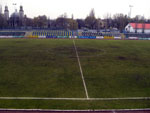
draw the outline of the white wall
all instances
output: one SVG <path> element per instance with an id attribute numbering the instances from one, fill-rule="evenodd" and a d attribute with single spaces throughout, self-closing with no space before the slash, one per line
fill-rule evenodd
<path id="1" fill-rule="evenodd" d="M 146 28 L 145 33 L 150 33 L 150 30 L 147 30 Z"/>
<path id="2" fill-rule="evenodd" d="M 135 28 L 134 30 L 133 28 L 129 23 L 125 28 L 126 33 L 127 32 L 131 32 L 129 33 L 134 32 L 135 32 Z"/>

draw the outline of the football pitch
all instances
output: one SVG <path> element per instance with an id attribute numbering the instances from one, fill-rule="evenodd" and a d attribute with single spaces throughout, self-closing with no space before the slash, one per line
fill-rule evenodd
<path id="1" fill-rule="evenodd" d="M 61 39 L 0 39 L 0 108 L 34 109 L 61 109 L 68 110 L 73 109 L 77 110 L 82 109 L 123 109 L 146 108 L 150 108 L 150 41 L 128 40 L 93 40 Z"/>

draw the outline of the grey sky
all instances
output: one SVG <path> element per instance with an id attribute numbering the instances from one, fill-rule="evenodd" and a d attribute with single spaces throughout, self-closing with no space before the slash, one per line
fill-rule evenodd
<path id="1" fill-rule="evenodd" d="M 40 15 L 44 15 L 44 14 L 49 17 L 54 19 L 62 14 L 67 13 L 68 17 L 71 17 L 72 13 L 74 16 L 74 18 L 85 18 L 89 13 L 92 8 L 94 8 L 95 9 L 96 17 L 98 17 L 102 18 L 108 13 L 112 15 L 116 13 L 120 13 L 127 14 L 128 16 L 129 10 L 129 5 L 133 5 L 134 6 L 132 9 L 132 17 L 136 15 L 143 15 L 147 18 L 150 18 L 150 0 L 2 0 L 0 1 L 3 6 L 3 10 L 6 3 L 9 7 L 9 8 L 11 14 L 14 10 L 14 5 L 13 7 L 12 3 L 17 3 L 17 6 L 18 10 L 21 3 L 24 7 L 25 15 L 26 13 L 28 17 L 32 17 Z"/>

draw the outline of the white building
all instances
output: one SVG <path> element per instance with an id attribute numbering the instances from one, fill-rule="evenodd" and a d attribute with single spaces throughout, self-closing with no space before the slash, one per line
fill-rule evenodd
<path id="1" fill-rule="evenodd" d="M 143 33 L 150 34 L 150 24 L 148 23 L 130 23 L 125 27 L 125 31 L 129 33 Z"/>

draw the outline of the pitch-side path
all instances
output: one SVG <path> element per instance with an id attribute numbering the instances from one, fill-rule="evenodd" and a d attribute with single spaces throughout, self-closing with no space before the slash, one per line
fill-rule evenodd
<path id="1" fill-rule="evenodd" d="M 27 110 L 23 109 L 18 110 L 12 109 L 8 109 L 10 110 L 4 109 L 0 109 L 0 113 L 150 113 L 150 109 L 134 109 L 128 110 L 130 109 L 122 110 L 98 110 L 94 111 L 90 110 L 65 110 L 67 111 L 59 110 L 44 110 L 36 109 L 38 110 L 32 109 Z"/>

